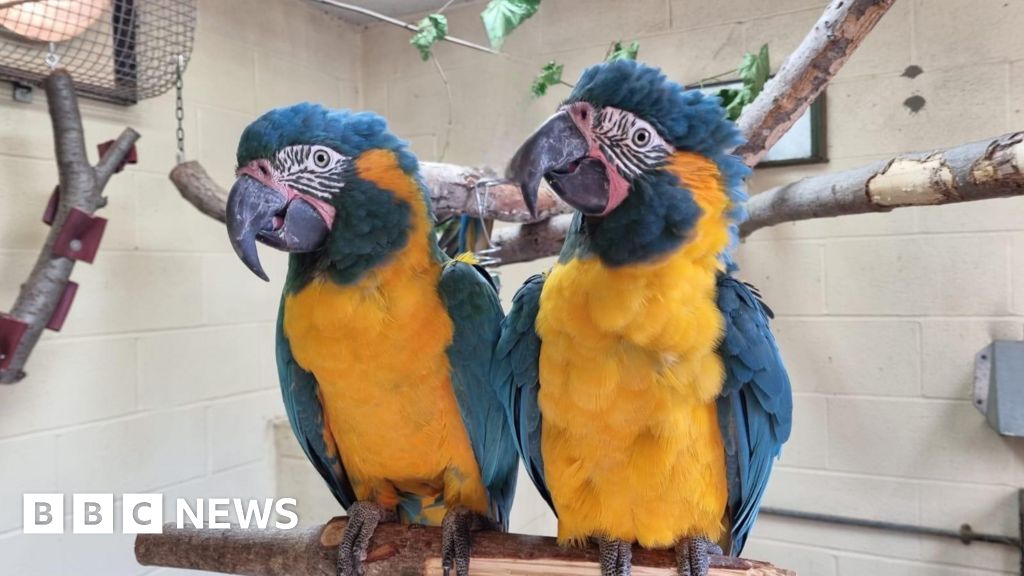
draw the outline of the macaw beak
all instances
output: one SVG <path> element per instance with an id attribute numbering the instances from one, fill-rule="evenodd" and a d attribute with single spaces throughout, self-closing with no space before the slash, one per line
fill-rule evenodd
<path id="1" fill-rule="evenodd" d="M 536 215 L 537 197 L 541 178 L 546 179 L 554 191 L 568 204 L 586 214 L 596 215 L 604 214 L 609 206 L 610 191 L 609 181 L 604 162 L 590 154 L 591 144 L 579 126 L 588 121 L 577 119 L 572 115 L 578 110 L 566 108 L 553 115 L 530 136 L 514 155 L 507 168 L 507 177 L 520 186 L 525 202 L 532 215 Z"/>
<path id="2" fill-rule="evenodd" d="M 229 194 L 226 211 L 226 221 L 231 244 L 239 258 L 251 271 L 264 280 L 270 281 L 260 262 L 256 245 L 257 240 L 272 247 L 291 253 L 311 252 L 321 248 L 329 233 L 329 224 L 313 205 L 299 197 L 290 198 L 285 194 L 248 174 L 243 173 L 238 177 Z"/>

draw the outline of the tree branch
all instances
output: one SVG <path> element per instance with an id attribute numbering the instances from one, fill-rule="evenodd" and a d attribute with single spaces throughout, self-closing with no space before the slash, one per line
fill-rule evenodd
<path id="1" fill-rule="evenodd" d="M 544 220 L 556 215 L 569 213 L 573 210 L 545 185 L 540 188 L 537 204 L 537 217 L 532 217 L 526 209 L 519 186 L 509 181 L 487 177 L 483 171 L 449 164 L 421 162 L 421 173 L 431 193 L 431 198 L 436 217 L 440 220 L 452 216 L 465 215 L 503 221 L 524 223 Z"/>
<path id="2" fill-rule="evenodd" d="M 421 175 L 430 192 L 435 215 L 440 220 L 455 216 L 466 215 L 510 222 L 526 222 L 542 220 L 555 215 L 568 213 L 572 209 L 546 187 L 541 188 L 537 206 L 538 213 L 536 218 L 530 216 L 525 207 L 519 187 L 509 182 L 490 177 L 480 170 L 443 163 L 420 162 Z M 215 182 L 198 162 L 190 161 L 178 165 L 171 171 L 170 178 L 182 196 L 204 214 L 223 222 L 228 192 Z"/>
<path id="3" fill-rule="evenodd" d="M 940 151 L 909 153 L 850 170 L 810 177 L 754 195 L 747 204 L 749 218 L 741 225 L 741 237 L 760 229 L 785 222 L 876 212 L 887 212 L 899 207 L 938 205 L 1024 195 L 1024 132 L 1017 132 Z M 557 254 L 560 250 L 572 216 L 563 214 L 548 221 L 516 227 L 506 227 L 495 232 L 493 242 L 500 247 L 501 264 L 529 261 Z"/>
<path id="4" fill-rule="evenodd" d="M 559 254 L 573 217 L 571 214 L 562 214 L 543 221 L 515 226 L 504 227 L 495 231 L 492 235 L 492 242 L 499 250 L 496 257 L 500 259 L 500 265 L 504 265 L 535 260 Z"/>
<path id="5" fill-rule="evenodd" d="M 133 130 L 126 128 L 95 169 L 89 164 L 86 152 L 84 132 L 72 78 L 65 70 L 57 69 L 48 76 L 44 83 L 53 129 L 59 176 L 59 201 L 50 231 L 28 279 L 22 285 L 9 316 L 27 326 L 5 369 L 0 370 L 0 383 L 8 384 L 17 382 L 25 376 L 23 369 L 32 350 L 57 309 L 66 289 L 75 261 L 66 257 L 53 255 L 55 244 L 73 208 L 90 215 L 105 204 L 102 191 L 112 172 L 119 165 L 140 135 Z"/>
<path id="6" fill-rule="evenodd" d="M 938 205 L 1024 195 L 1024 132 L 1017 132 L 936 152 L 902 154 L 890 160 L 839 173 L 811 177 L 757 194 L 748 201 L 749 219 L 740 227 L 744 237 L 761 228 L 785 222 L 875 212 L 888 212 L 897 207 Z"/>
<path id="7" fill-rule="evenodd" d="M 840 173 L 811 178 L 754 196 L 749 203 L 750 220 L 741 228 L 744 234 L 779 222 L 888 210 L 901 206 L 937 204 L 1021 195 L 1018 162 L 1020 135 L 1010 135 L 985 143 L 977 143 L 939 153 L 941 158 L 920 154 L 901 155 L 891 160 Z M 891 6 L 895 0 L 832 0 L 817 23 L 753 103 L 745 108 L 738 123 L 748 142 L 735 151 L 752 167 L 801 116 Z M 482 205 L 478 206 L 476 190 L 489 180 L 479 171 L 451 165 L 423 163 L 423 171 L 439 217 L 467 214 L 505 221 L 518 222 L 524 225 L 497 229 L 491 241 L 501 249 L 497 256 L 503 264 L 534 260 L 558 253 L 571 220 L 568 207 L 548 190 L 541 195 L 539 222 L 533 223 L 523 207 L 517 186 L 494 180 Z M 183 194 L 207 214 L 223 219 L 223 193 L 174 180 Z"/>
<path id="8" fill-rule="evenodd" d="M 139 535 L 135 543 L 136 559 L 142 565 L 204 570 L 249 576 L 306 576 L 335 573 L 337 550 L 347 519 L 339 517 L 322 526 L 287 531 L 230 529 L 220 530 L 187 528 L 178 530 L 171 524 L 165 525 L 163 534 Z M 588 575 L 598 573 L 596 547 L 570 548 L 559 546 L 553 538 L 483 531 L 473 534 L 472 573 L 478 576 L 495 576 L 513 573 L 522 575 L 561 574 L 565 576 Z M 440 560 L 441 530 L 437 528 L 386 523 L 377 527 L 365 564 L 366 576 L 423 575 L 441 575 L 442 571 Z M 711 576 L 794 576 L 793 572 L 755 561 L 713 555 L 711 559 Z M 641 576 L 674 575 L 675 554 L 668 550 L 653 551 L 636 548 L 633 553 L 634 574 Z"/>
<path id="9" fill-rule="evenodd" d="M 818 21 L 798 47 L 786 60 L 777 73 L 766 85 L 755 101 L 745 107 L 737 123 L 747 142 L 734 151 L 749 166 L 755 166 L 769 149 L 789 130 L 837 73 L 878 21 L 893 4 L 894 0 L 832 0 Z M 537 226 L 503 231 L 500 239 L 503 249 L 497 256 L 503 264 L 531 260 L 558 253 L 563 239 L 553 233 L 558 230 L 567 230 L 568 219 L 562 217 L 559 222 L 545 227 Z"/>
<path id="10" fill-rule="evenodd" d="M 748 166 L 754 167 L 760 160 L 802 115 L 832 79 L 895 0 L 832 0 L 820 18 L 795 51 L 788 57 L 775 76 L 767 82 L 763 90 L 753 102 L 745 107 L 737 123 L 747 142 L 734 150 Z"/>

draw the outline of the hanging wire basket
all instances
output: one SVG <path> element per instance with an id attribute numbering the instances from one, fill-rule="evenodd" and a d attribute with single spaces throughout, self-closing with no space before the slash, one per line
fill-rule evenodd
<path id="1" fill-rule="evenodd" d="M 193 47 L 196 18 L 196 0 L 0 0 L 0 78 L 39 86 L 52 68 L 58 65 L 68 70 L 75 79 L 76 92 L 83 96 L 124 104 L 129 104 L 160 95 L 175 85 L 178 68 L 187 64 Z"/>

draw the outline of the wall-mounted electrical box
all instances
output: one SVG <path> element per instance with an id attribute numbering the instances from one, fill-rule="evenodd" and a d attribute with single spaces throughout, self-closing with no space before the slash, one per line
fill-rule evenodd
<path id="1" fill-rule="evenodd" d="M 1003 436 L 1024 436 L 1024 341 L 997 340 L 976 354 L 975 361 L 974 405 L 986 418 L 990 426 Z"/>

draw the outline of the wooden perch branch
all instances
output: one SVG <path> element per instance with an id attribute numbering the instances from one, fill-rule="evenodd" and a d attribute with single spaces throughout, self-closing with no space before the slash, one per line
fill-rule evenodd
<path id="1" fill-rule="evenodd" d="M 789 130 L 832 79 L 895 0 L 832 0 L 816 24 L 752 103 L 745 107 L 737 123 L 747 142 L 734 151 L 749 166 L 755 166 L 773 145 Z M 498 256 L 503 264 L 526 261 L 557 254 L 565 237 L 558 237 L 557 230 L 568 230 L 569 218 L 562 215 L 545 226 L 527 226 L 503 229 L 494 242 L 503 248 Z M 784 214 L 779 214 L 780 221 L 789 220 Z"/>
<path id="2" fill-rule="evenodd" d="M 748 201 L 749 219 L 741 226 L 741 233 L 745 236 L 761 228 L 785 222 L 873 212 L 887 212 L 899 207 L 936 205 L 1024 195 L 1024 132 L 1016 132 L 992 139 L 968 144 L 942 151 L 905 154 L 853 170 L 807 178 L 757 194 Z"/>
<path id="3" fill-rule="evenodd" d="M 899 207 L 936 205 L 1020 196 L 1024 194 L 1024 132 L 1017 132 L 944 150 L 901 154 L 893 158 L 846 171 L 810 177 L 756 194 L 747 202 L 749 217 L 741 227 L 741 236 L 745 237 L 758 229 L 786 222 L 876 212 L 887 212 Z M 543 222 L 496 230 L 492 241 L 501 248 L 502 264 L 527 261 L 558 254 L 571 219 L 571 215 L 562 215 Z"/>
<path id="4" fill-rule="evenodd" d="M 896 0 L 833 0 L 800 45 L 787 59 L 776 74 L 765 86 L 754 102 L 745 107 L 737 123 L 748 142 L 734 150 L 748 166 L 754 167 L 771 147 L 790 129 L 827 85 L 880 19 Z"/>
<path id="5" fill-rule="evenodd" d="M 182 196 L 186 200 L 202 213 L 223 223 L 225 218 L 228 191 L 217 184 L 209 175 L 203 166 L 198 161 L 187 161 L 177 165 L 170 171 L 169 178 Z"/>
<path id="6" fill-rule="evenodd" d="M 135 544 L 136 558 L 141 565 L 203 570 L 249 576 L 305 576 L 334 574 L 338 547 L 347 519 L 338 517 L 321 527 L 285 531 L 229 529 L 221 530 L 187 528 L 178 530 L 171 524 L 165 525 L 163 534 L 139 535 Z M 559 546 L 553 538 L 491 532 L 474 532 L 471 570 L 475 576 L 522 575 L 547 575 L 580 576 L 598 574 L 596 547 L 568 548 Z M 436 528 L 388 523 L 380 525 L 375 532 L 365 565 L 365 576 L 425 575 L 436 576 L 443 574 L 440 559 L 441 530 Z M 755 561 L 713 555 L 711 559 L 711 576 L 794 576 L 793 572 Z M 635 548 L 633 554 L 634 575 L 639 576 L 674 575 L 675 554 L 668 550 L 654 551 Z"/>
<path id="7" fill-rule="evenodd" d="M 526 222 L 543 220 L 556 215 L 570 212 L 571 208 L 546 187 L 542 187 L 537 203 L 538 213 L 536 218 L 530 216 L 525 207 L 519 187 L 511 183 L 489 177 L 481 171 L 456 165 L 427 162 L 420 162 L 421 174 L 429 190 L 435 214 L 438 220 L 465 214 L 470 216 L 512 222 Z M 190 161 L 178 165 L 171 171 L 170 178 L 182 196 L 204 214 L 223 222 L 228 191 L 218 185 L 198 162 Z"/>
<path id="8" fill-rule="evenodd" d="M 1024 157 L 1020 134 L 1014 134 L 933 153 L 903 154 L 891 160 L 848 171 L 809 178 L 756 195 L 749 202 L 750 219 L 742 226 L 742 234 L 783 222 L 889 210 L 903 206 L 941 204 L 1022 195 L 1021 168 Z M 817 97 L 895 0 L 833 0 L 817 23 L 754 102 L 745 108 L 737 124 L 749 141 L 735 151 L 753 167 Z M 502 265 L 527 261 L 558 254 L 571 220 L 568 207 L 548 190 L 542 190 L 537 223 L 525 212 L 517 186 L 490 179 L 478 170 L 444 164 L 423 163 L 423 172 L 439 218 L 463 214 L 521 224 L 497 229 L 492 238 Z M 213 183 L 197 163 L 187 163 L 173 170 L 172 177 L 184 197 L 205 213 L 222 221 L 226 193 Z"/>
<path id="9" fill-rule="evenodd" d="M 525 223 L 544 220 L 556 215 L 569 213 L 573 210 L 544 184 L 539 191 L 537 203 L 537 216 L 533 217 L 527 212 L 519 186 L 507 181 L 487 178 L 478 170 L 448 164 L 421 162 L 421 172 L 430 191 L 435 214 L 439 220 L 462 214 L 507 222 Z"/>
<path id="10" fill-rule="evenodd" d="M 48 235 L 29 277 L 22 285 L 10 316 L 27 326 L 5 369 L 0 370 L 0 383 L 8 384 L 17 382 L 25 376 L 23 369 L 31 352 L 56 311 L 65 292 L 75 261 L 70 258 L 53 254 L 60 234 L 73 209 L 91 215 L 107 203 L 101 192 L 110 177 L 121 165 L 139 136 L 133 129 L 127 127 L 94 167 L 90 165 L 86 151 L 84 131 L 72 78 L 66 71 L 59 69 L 52 72 L 44 84 L 54 133 L 55 149 L 59 171 L 58 206 Z"/>

